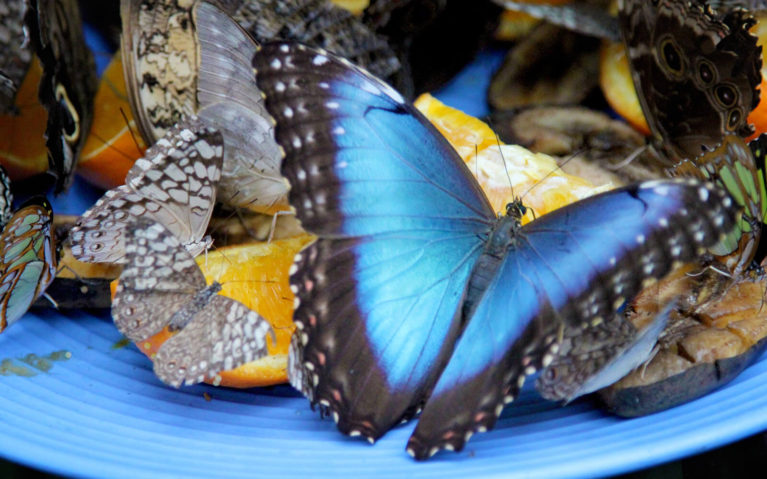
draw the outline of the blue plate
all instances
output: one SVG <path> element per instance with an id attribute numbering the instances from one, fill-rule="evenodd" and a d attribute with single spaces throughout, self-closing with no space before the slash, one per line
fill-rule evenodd
<path id="1" fill-rule="evenodd" d="M 392 430 L 374 446 L 337 434 L 333 420 L 322 419 L 308 408 L 308 403 L 287 386 L 242 390 L 198 386 L 173 390 L 162 385 L 153 375 L 150 361 L 133 346 L 116 347 L 121 338 L 108 316 L 79 312 L 36 311 L 28 314 L 0 336 L 0 371 L 16 368 L 33 376 L 0 375 L 0 457 L 60 474 L 95 477 L 341 477 L 345 476 L 446 478 L 451 477 L 589 477 L 625 472 L 708 450 L 767 428 L 767 354 L 726 387 L 688 404 L 647 417 L 625 420 L 602 413 L 586 401 L 578 401 L 564 408 L 543 400 L 529 387 L 506 409 L 493 432 L 475 435 L 461 454 L 443 453 L 424 463 L 413 462 L 403 449 L 414 424 L 406 424 Z M 484 92 L 491 69 L 501 60 L 498 53 L 484 55 L 437 96 L 477 114 L 485 113 Z M 80 212 L 95 195 L 80 183 L 74 192 L 56 202 L 56 212 Z M 29 353 L 42 357 L 65 350 L 72 354 L 68 360 L 51 361 L 47 373 L 33 367 Z"/>

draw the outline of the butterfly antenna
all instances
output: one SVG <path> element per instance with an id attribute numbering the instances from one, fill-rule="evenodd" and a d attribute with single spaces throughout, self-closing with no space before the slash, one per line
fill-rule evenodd
<path id="1" fill-rule="evenodd" d="M 512 198 L 515 198 L 511 177 L 502 149 L 502 144 L 499 136 L 496 132 L 496 130 L 491 117 L 487 119 L 487 120 L 490 127 L 494 134 L 496 142 L 503 164 L 507 179 L 510 189 Z"/>
<path id="2" fill-rule="evenodd" d="M 559 164 L 553 169 L 551 170 L 539 180 L 537 181 L 526 190 L 520 198 L 520 200 L 532 191 L 536 187 L 542 184 L 548 177 L 552 176 L 555 172 L 559 171 L 563 171 L 562 168 L 568 163 L 580 155 L 584 150 L 577 150 L 567 157 Z"/>

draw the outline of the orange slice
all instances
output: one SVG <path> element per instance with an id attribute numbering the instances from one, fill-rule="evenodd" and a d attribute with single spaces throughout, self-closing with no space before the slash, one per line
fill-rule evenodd
<path id="1" fill-rule="evenodd" d="M 607 101 L 613 109 L 633 126 L 645 135 L 649 135 L 650 131 L 643 114 L 630 72 L 629 64 L 625 49 L 622 43 L 605 43 L 602 48 L 600 62 L 600 85 Z"/>
<path id="2" fill-rule="evenodd" d="M 0 115 L 0 129 L 3 133 L 0 137 L 0 162 L 6 169 L 12 180 L 20 180 L 48 170 L 48 162 L 44 136 L 47 122 L 47 112 L 38 100 L 38 87 L 42 72 L 38 61 L 35 57 L 30 64 L 30 68 L 17 93 L 16 104 L 19 111 L 19 115 Z"/>
<path id="3" fill-rule="evenodd" d="M 758 38 L 757 44 L 762 47 L 762 67 L 761 71 L 762 79 L 760 86 L 760 102 L 754 110 L 749 114 L 748 121 L 755 126 L 755 134 L 751 137 L 754 138 L 762 133 L 767 132 L 767 99 L 764 98 L 767 96 L 767 14 L 764 13 L 756 15 L 757 23 L 751 30 Z"/>
<path id="4" fill-rule="evenodd" d="M 431 95 L 423 94 L 415 101 L 415 105 L 437 128 L 448 140 L 465 162 L 485 192 L 494 210 L 499 213 L 505 213 L 505 207 L 518 196 L 522 196 L 523 202 L 530 210 L 525 218 L 525 222 L 572 202 L 611 188 L 610 184 L 597 187 L 584 179 L 564 173 L 560 170 L 554 158 L 544 154 L 535 154 L 520 146 L 501 144 L 487 124 L 458 110 L 445 105 Z"/>
<path id="5" fill-rule="evenodd" d="M 297 252 L 315 238 L 307 233 L 296 237 L 274 241 L 270 243 L 253 243 L 222 248 L 200 255 L 196 259 L 209 283 L 215 280 L 222 284 L 221 294 L 237 300 L 260 314 L 269 321 L 275 331 L 276 343 L 268 340 L 269 355 L 231 370 L 220 373 L 220 380 L 210 381 L 217 385 L 241 388 L 272 385 L 287 382 L 287 355 L 290 338 L 295 327 L 292 320 L 294 297 L 289 284 L 289 269 Z M 137 345 L 141 351 L 151 358 L 159 348 L 172 334 L 167 329 Z M 117 282 L 112 283 L 113 295 Z"/>
<path id="6" fill-rule="evenodd" d="M 132 117 L 123 75 L 123 68 L 119 51 L 114 57 L 103 74 L 94 100 L 94 117 L 89 135 L 83 148 L 77 171 L 90 182 L 105 189 L 110 189 L 123 184 L 127 173 L 137 158 L 142 156 L 146 146 L 139 134 L 131 135 L 131 131 L 138 132 L 136 124 Z"/>

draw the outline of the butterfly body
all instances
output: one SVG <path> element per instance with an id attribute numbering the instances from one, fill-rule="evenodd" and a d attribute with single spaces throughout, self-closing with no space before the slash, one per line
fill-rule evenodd
<path id="1" fill-rule="evenodd" d="M 168 326 L 171 331 L 183 329 L 192 319 L 210 303 L 212 298 L 220 292 L 222 288 L 218 282 L 214 282 L 204 288 L 194 293 L 191 299 L 172 315 L 168 322 Z"/>
<path id="2" fill-rule="evenodd" d="M 691 180 L 648 182 L 595 196 L 520 226 L 522 207 L 514 203 L 499 220 L 462 160 L 429 122 L 389 86 L 340 58 L 299 45 L 279 43 L 264 46 L 253 58 L 257 83 L 266 96 L 266 106 L 276 121 L 275 137 L 284 150 L 283 173 L 291 184 L 290 199 L 303 226 L 319 238 L 296 257 L 290 283 L 298 301 L 294 317 L 297 328 L 291 346 L 289 369 L 290 382 L 335 419 L 341 432 L 374 441 L 394 425 L 424 408 L 407 450 L 421 460 L 442 449 L 461 449 L 471 434 L 491 428 L 505 404 L 514 398 L 525 376 L 552 360 L 561 328 L 587 328 L 612 315 L 647 282 L 665 274 L 674 264 L 692 259 L 704 245 L 713 243 L 735 222 L 735 209 L 722 191 Z"/>

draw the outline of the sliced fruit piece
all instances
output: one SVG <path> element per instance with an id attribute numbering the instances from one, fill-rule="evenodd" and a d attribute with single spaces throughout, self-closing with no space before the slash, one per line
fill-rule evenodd
<path id="1" fill-rule="evenodd" d="M 650 131 L 643 114 L 636 92 L 631 75 L 628 60 L 625 49 L 622 43 L 605 43 L 602 48 L 600 60 L 600 85 L 605 97 L 612 108 L 632 125 L 645 135 L 649 135 Z"/>
<path id="2" fill-rule="evenodd" d="M 426 92 L 419 96 L 413 104 L 448 140 L 461 157 L 466 161 L 480 151 L 490 146 L 499 144 L 499 140 L 486 123 L 459 110 L 448 106 Z"/>
<path id="3" fill-rule="evenodd" d="M 332 3 L 339 7 L 343 8 L 356 15 L 360 15 L 369 5 L 369 0 L 332 0 Z"/>
<path id="4" fill-rule="evenodd" d="M 416 100 L 415 105 L 437 128 L 448 140 L 463 159 L 480 184 L 497 212 L 504 213 L 506 205 L 514 200 L 515 196 L 522 196 L 523 201 L 530 209 L 525 217 L 525 222 L 575 201 L 611 188 L 609 183 L 598 187 L 584 179 L 563 173 L 553 158 L 544 154 L 535 154 L 520 146 L 501 144 L 487 124 L 458 110 L 445 105 L 430 95 L 424 94 Z"/>
<path id="5" fill-rule="evenodd" d="M 749 114 L 748 121 L 755 126 L 755 134 L 750 138 L 755 138 L 764 132 L 767 132 L 767 99 L 764 98 L 767 96 L 767 13 L 763 12 L 756 15 L 757 23 L 750 31 L 758 37 L 757 44 L 762 47 L 762 66 L 761 70 L 762 80 L 759 88 L 761 93 L 760 102 L 754 110 Z"/>
<path id="6" fill-rule="evenodd" d="M 29 70 L 17 93 L 16 102 L 19 111 L 19 115 L 0 115 L 0 129 L 3 133 L 0 137 L 0 162 L 6 169 L 12 180 L 18 180 L 42 173 L 48 170 L 47 150 L 45 144 L 44 135 L 47 122 L 47 112 L 39 102 L 38 97 L 38 87 L 42 71 L 36 56 L 31 63 Z"/>
<path id="7" fill-rule="evenodd" d="M 94 118 L 91 130 L 84 146 L 78 166 L 78 172 L 90 182 L 105 189 L 110 189 L 123 184 L 127 173 L 137 158 L 142 156 L 146 146 L 140 135 L 130 133 L 139 131 L 132 116 L 124 80 L 122 63 L 119 51 L 103 73 L 94 102 Z"/>

